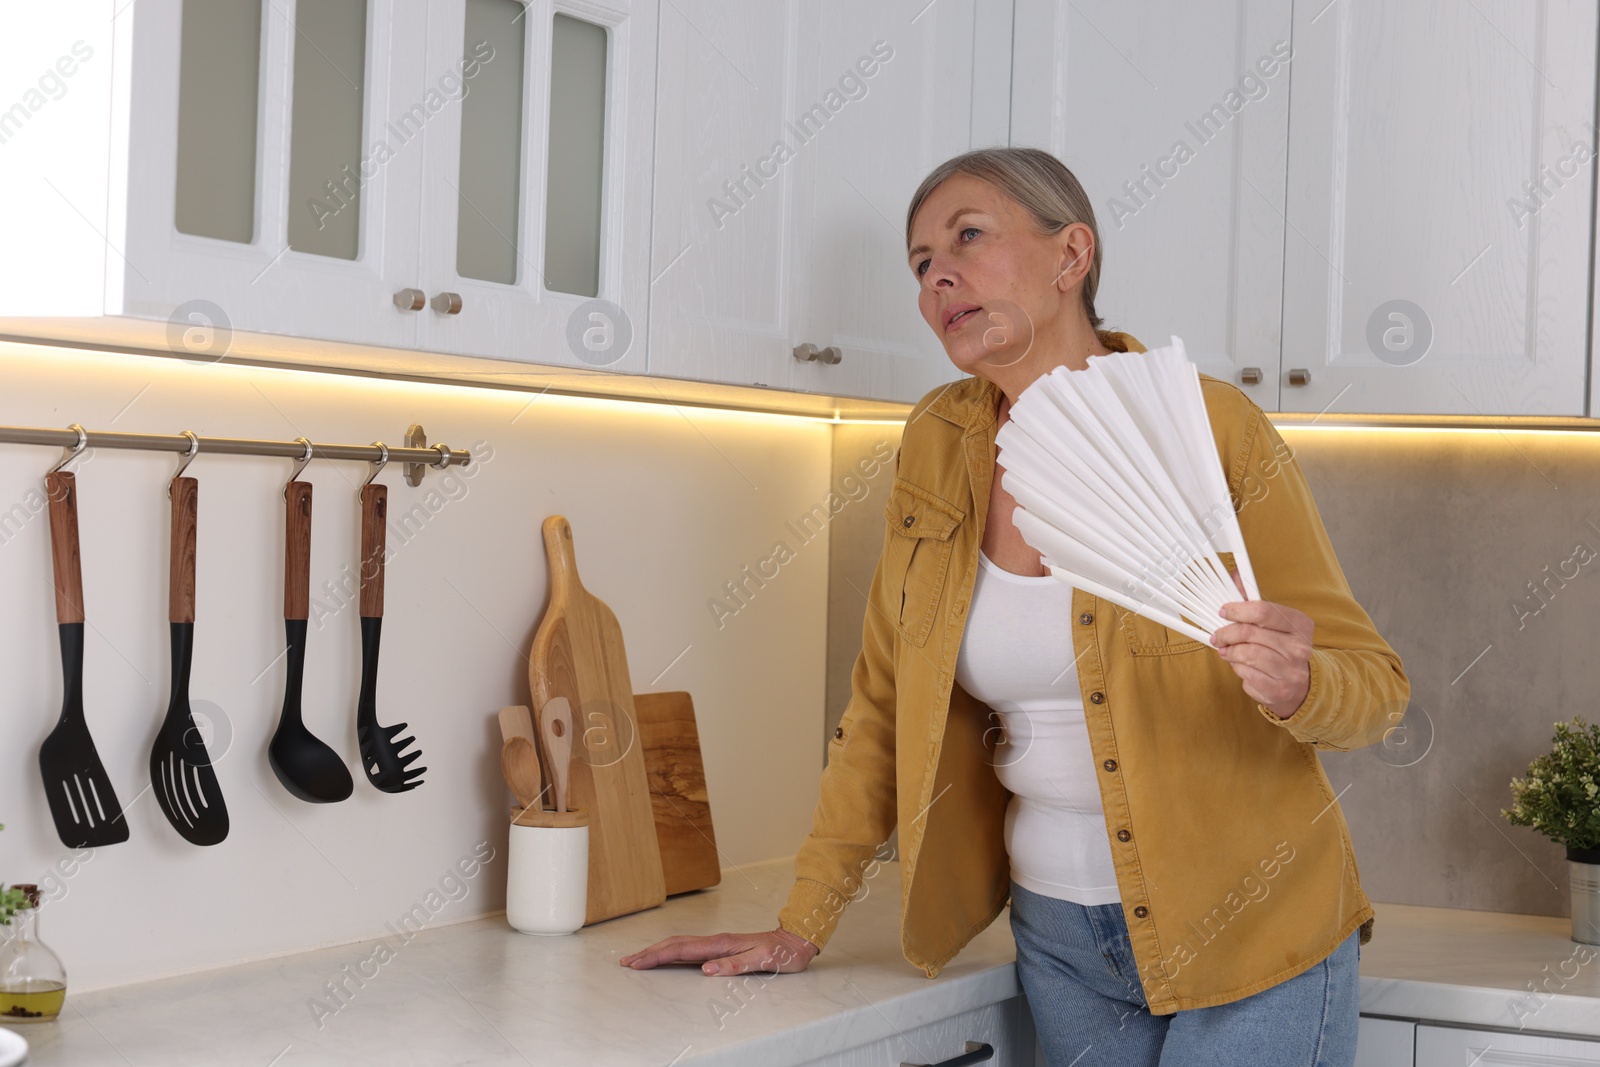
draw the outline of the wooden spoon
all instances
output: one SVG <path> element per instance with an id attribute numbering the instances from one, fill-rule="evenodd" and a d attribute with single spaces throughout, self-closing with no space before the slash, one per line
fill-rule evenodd
<path id="1" fill-rule="evenodd" d="M 550 769 L 554 787 L 555 811 L 567 811 L 569 771 L 572 742 L 572 713 L 567 697 L 553 697 L 540 709 L 537 726 Z"/>
<path id="2" fill-rule="evenodd" d="M 543 784 L 535 747 L 526 737 L 513 736 L 504 741 L 502 752 L 502 769 L 508 785 L 524 809 L 533 808 L 537 810 L 542 807 Z"/>

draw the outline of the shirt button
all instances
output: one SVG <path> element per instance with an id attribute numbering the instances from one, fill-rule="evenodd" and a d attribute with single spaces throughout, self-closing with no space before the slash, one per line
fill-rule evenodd
<path id="1" fill-rule="evenodd" d="M 1148 914 L 1148 910 L 1145 906 L 1141 905 L 1134 908 L 1134 915 L 1138 918 L 1145 918 Z"/>
<path id="2" fill-rule="evenodd" d="M 908 515 L 903 518 L 903 525 L 908 528 L 912 526 L 914 522 L 914 516 Z"/>
<path id="3" fill-rule="evenodd" d="M 833 736 L 836 738 L 842 738 L 844 734 L 842 726 L 837 726 Z"/>
<path id="4" fill-rule="evenodd" d="M 1126 842 L 1130 840 L 1131 836 L 1130 831 L 1123 829 L 1118 831 L 1117 836 L 1119 841 Z"/>
<path id="5" fill-rule="evenodd" d="M 1080 625 L 1087 626 L 1092 625 L 1095 616 L 1089 612 L 1085 612 L 1080 615 L 1079 619 Z"/>
<path id="6" fill-rule="evenodd" d="M 1090 698 L 1091 702 L 1098 705 L 1104 703 L 1104 694 L 1098 690 L 1090 694 Z"/>
<path id="7" fill-rule="evenodd" d="M 960 603 L 955 606 L 954 611 L 955 615 L 959 617 L 964 615 L 967 605 L 964 603 Z"/>
<path id="8" fill-rule="evenodd" d="M 1105 770 L 1110 771 L 1114 771 L 1117 766 L 1117 761 L 1113 759 L 1107 759 L 1103 765 Z"/>

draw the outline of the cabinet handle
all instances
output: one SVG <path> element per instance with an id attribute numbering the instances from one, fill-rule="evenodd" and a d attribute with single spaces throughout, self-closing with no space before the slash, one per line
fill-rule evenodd
<path id="1" fill-rule="evenodd" d="M 794 357 L 800 361 L 812 361 L 827 364 L 836 364 L 842 361 L 842 351 L 836 346 L 830 346 L 822 348 L 810 343 L 802 343 L 793 350 Z"/>
<path id="2" fill-rule="evenodd" d="M 1288 383 L 1293 386 L 1303 386 L 1309 383 L 1311 376 L 1309 370 L 1297 368 L 1289 370 L 1288 377 Z"/>
<path id="3" fill-rule="evenodd" d="M 458 314 L 462 309 L 462 299 L 460 294 L 452 292 L 440 292 L 433 297 L 431 304 L 434 311 L 441 314 Z"/>
<path id="4" fill-rule="evenodd" d="M 1262 372 L 1260 367 L 1246 367 L 1241 370 L 1240 375 L 1242 384 L 1257 385 L 1262 381 Z"/>
<path id="5" fill-rule="evenodd" d="M 425 306 L 426 295 L 422 290 L 414 288 L 405 288 L 395 293 L 393 300 L 396 307 L 404 311 L 419 311 Z"/>
<path id="6" fill-rule="evenodd" d="M 994 1054 L 993 1047 L 986 1043 L 967 1041 L 965 1053 L 938 1063 L 921 1065 L 902 1062 L 899 1067 L 964 1067 L 992 1059 Z"/>

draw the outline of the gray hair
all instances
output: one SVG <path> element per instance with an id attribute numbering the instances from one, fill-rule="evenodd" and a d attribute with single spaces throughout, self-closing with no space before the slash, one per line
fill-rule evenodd
<path id="1" fill-rule="evenodd" d="M 1089 323 L 1099 336 L 1102 318 L 1095 313 L 1094 302 L 1101 270 L 1102 256 L 1100 236 L 1090 200 L 1077 178 L 1060 160 L 1044 150 L 1025 147 L 992 147 L 974 150 L 952 158 L 937 166 L 923 181 L 911 199 L 906 218 L 906 246 L 910 249 L 912 222 L 919 208 L 936 187 L 956 174 L 966 174 L 987 181 L 1028 211 L 1041 235 L 1053 235 L 1072 223 L 1087 224 L 1093 236 L 1092 262 L 1082 288 L 1082 302 Z"/>

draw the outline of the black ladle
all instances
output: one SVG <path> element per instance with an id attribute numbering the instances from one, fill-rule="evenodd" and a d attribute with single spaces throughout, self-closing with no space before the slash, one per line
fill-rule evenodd
<path id="1" fill-rule="evenodd" d="M 229 817 L 212 762 L 190 709 L 189 687 L 194 639 L 198 489 L 196 478 L 176 477 L 168 489 L 172 500 L 169 610 L 172 658 L 172 694 L 167 711 L 151 749 L 150 768 L 153 792 L 169 823 L 190 843 L 203 846 L 218 844 L 228 836 Z"/>
<path id="2" fill-rule="evenodd" d="M 348 799 L 353 793 L 353 778 L 338 754 L 308 730 L 303 722 L 301 705 L 309 607 L 309 564 L 313 485 L 302 481 L 290 481 L 285 490 L 286 506 L 285 627 L 288 649 L 284 705 L 278 726 L 268 747 L 269 762 L 282 785 L 297 798 L 312 803 L 331 803 Z"/>

